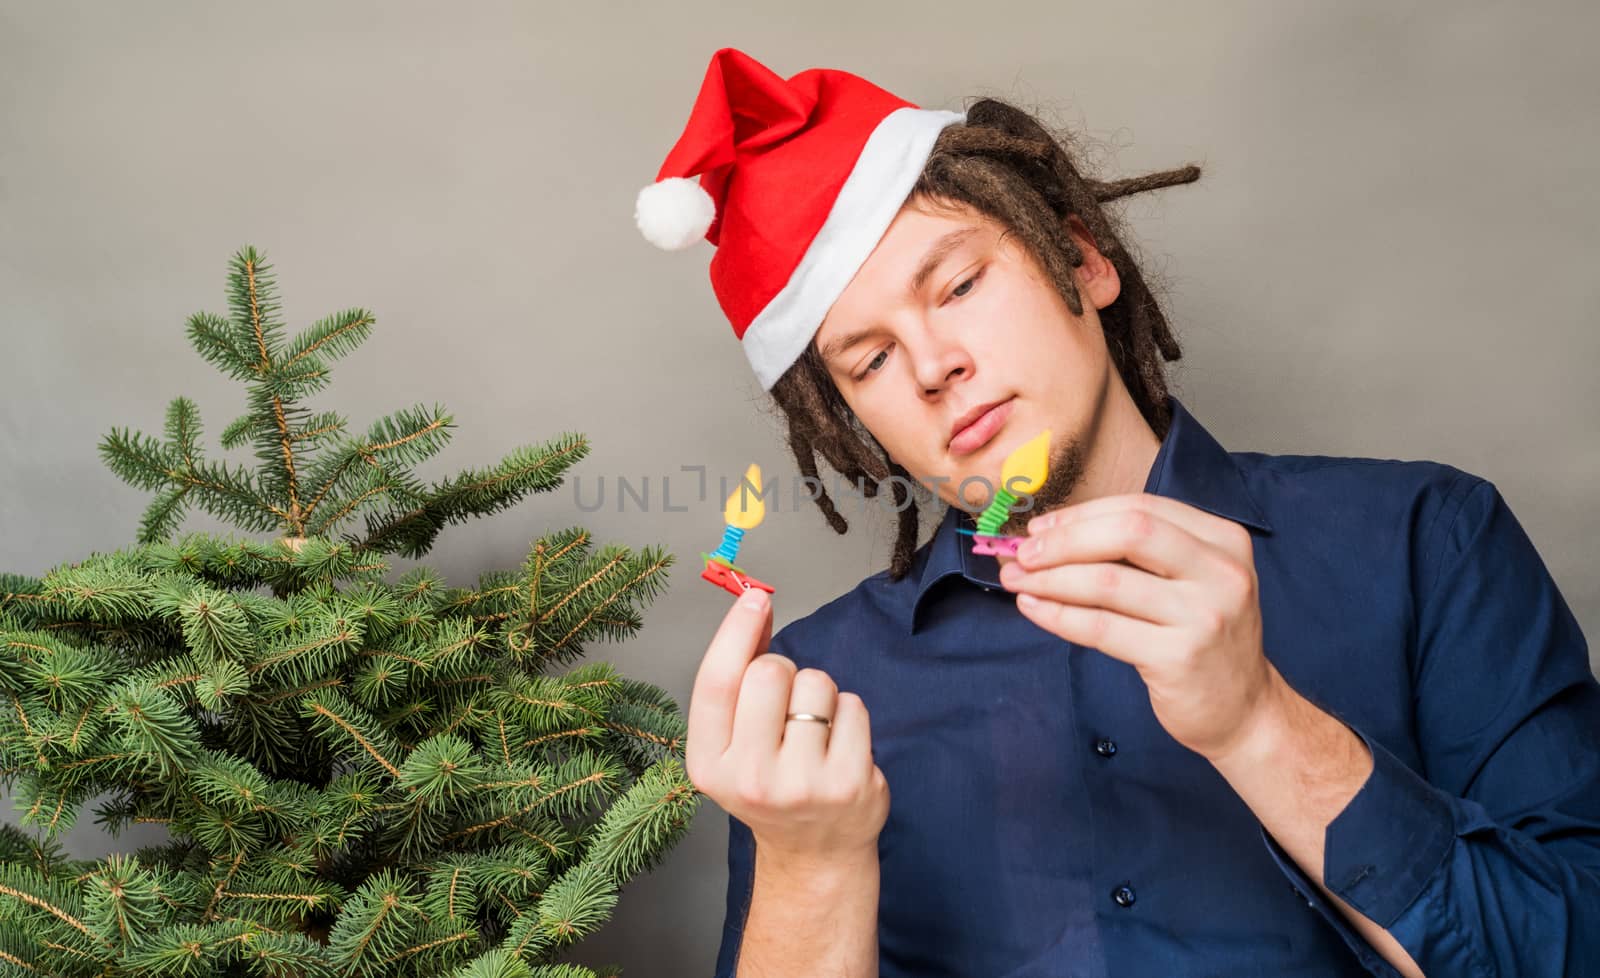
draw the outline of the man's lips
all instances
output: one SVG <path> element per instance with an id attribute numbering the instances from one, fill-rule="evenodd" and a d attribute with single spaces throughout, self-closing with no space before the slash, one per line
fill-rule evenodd
<path id="1" fill-rule="evenodd" d="M 954 435 L 948 444 L 948 449 L 952 455 L 965 455 L 975 451 L 990 440 L 997 431 L 1003 426 L 1011 411 L 1013 400 L 1009 399 L 980 406 L 968 414 L 976 417 L 964 416 L 954 429 Z"/>

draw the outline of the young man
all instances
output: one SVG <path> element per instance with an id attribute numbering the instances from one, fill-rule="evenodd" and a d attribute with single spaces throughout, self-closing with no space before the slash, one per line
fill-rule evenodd
<path id="1" fill-rule="evenodd" d="M 1101 202 L 1196 177 L 1192 168 L 1114 184 L 1082 178 L 1062 145 L 1024 112 L 988 99 L 963 114 L 922 110 L 848 73 L 815 69 L 784 80 L 739 51 L 717 51 L 684 134 L 637 205 L 640 230 L 666 248 L 713 242 L 712 283 L 759 378 L 784 410 L 801 472 L 815 477 L 817 454 L 849 479 L 917 478 L 950 505 L 932 540 L 918 549 L 915 507 L 905 506 L 891 567 L 772 636 L 770 605 L 758 590 L 735 602 L 704 655 L 689 704 L 688 775 L 730 814 L 728 910 L 716 974 L 777 976 L 1584 975 L 1600 975 L 1600 694 L 1579 628 L 1534 548 L 1492 483 L 1441 463 L 1226 452 L 1167 390 L 1162 367 L 1179 349 Z M 1049 481 L 1012 528 L 1030 537 L 1014 562 L 974 555 L 965 535 L 1010 450 L 1047 427 L 1055 434 Z M 826 494 L 818 502 L 837 531 L 845 526 Z"/>

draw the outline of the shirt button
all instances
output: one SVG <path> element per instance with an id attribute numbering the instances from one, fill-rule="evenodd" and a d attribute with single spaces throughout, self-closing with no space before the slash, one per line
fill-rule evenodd
<path id="1" fill-rule="evenodd" d="M 1105 758 L 1109 758 L 1115 755 L 1118 749 L 1116 744 L 1113 740 L 1106 738 L 1098 741 L 1095 746 L 1096 753 Z"/>
<path id="2" fill-rule="evenodd" d="M 1136 893 L 1130 885 L 1124 883 L 1113 890 L 1111 895 L 1114 902 L 1120 907 L 1129 908 L 1136 903 Z"/>

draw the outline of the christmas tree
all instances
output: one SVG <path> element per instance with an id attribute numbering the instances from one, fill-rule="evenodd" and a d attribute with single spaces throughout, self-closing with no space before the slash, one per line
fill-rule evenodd
<path id="1" fill-rule="evenodd" d="M 249 247 L 232 257 L 228 317 L 199 313 L 187 321 L 188 338 L 205 359 L 247 387 L 249 409 L 220 434 L 222 447 L 253 446 L 256 466 L 231 466 L 203 455 L 197 406 L 181 396 L 169 404 L 163 439 L 114 428 L 99 449 L 119 477 L 154 494 L 134 545 L 54 568 L 41 579 L 0 574 L 0 773 L 26 828 L 0 827 L 0 971 L 39 976 L 431 976 L 577 978 L 598 972 L 559 959 L 607 919 L 627 879 L 654 866 L 685 832 L 700 799 L 682 769 L 684 717 L 664 691 L 592 662 L 558 675 L 594 640 L 620 640 L 641 628 L 639 609 L 664 587 L 670 553 L 595 545 L 583 528 L 566 528 L 537 539 L 519 569 L 482 574 L 475 588 L 453 588 L 424 566 L 389 581 L 385 555 L 425 555 L 441 529 L 555 488 L 588 444 L 572 432 L 430 485 L 410 470 L 446 444 L 452 419 L 438 407 L 398 410 L 356 435 L 337 414 L 309 410 L 304 401 L 329 383 L 329 361 L 352 352 L 373 330 L 371 313 L 351 308 L 286 337 L 270 267 Z M 96 861 L 73 860 L 56 841 L 90 802 L 105 795 L 95 819 L 114 835 L 134 822 L 165 825 L 169 841 Z M 173 534 L 191 506 L 236 525 L 245 535 Z"/>

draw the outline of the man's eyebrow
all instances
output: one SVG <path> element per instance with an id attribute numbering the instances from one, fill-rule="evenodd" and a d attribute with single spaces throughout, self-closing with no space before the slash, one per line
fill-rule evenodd
<path id="1" fill-rule="evenodd" d="M 908 291 L 913 296 L 920 291 L 946 257 L 980 229 L 974 226 L 968 226 L 947 233 L 940 238 L 928 251 L 908 284 Z"/>
<path id="2" fill-rule="evenodd" d="M 826 362 L 868 338 L 875 332 L 872 328 L 861 329 L 831 340 L 821 351 L 821 357 Z"/>
<path id="3" fill-rule="evenodd" d="M 969 226 L 945 233 L 927 251 L 908 283 L 908 292 L 914 296 L 919 292 L 945 259 L 975 233 L 979 231 L 979 227 Z M 856 345 L 874 334 L 872 327 L 848 333 L 829 342 L 820 352 L 822 359 L 826 361 Z"/>

